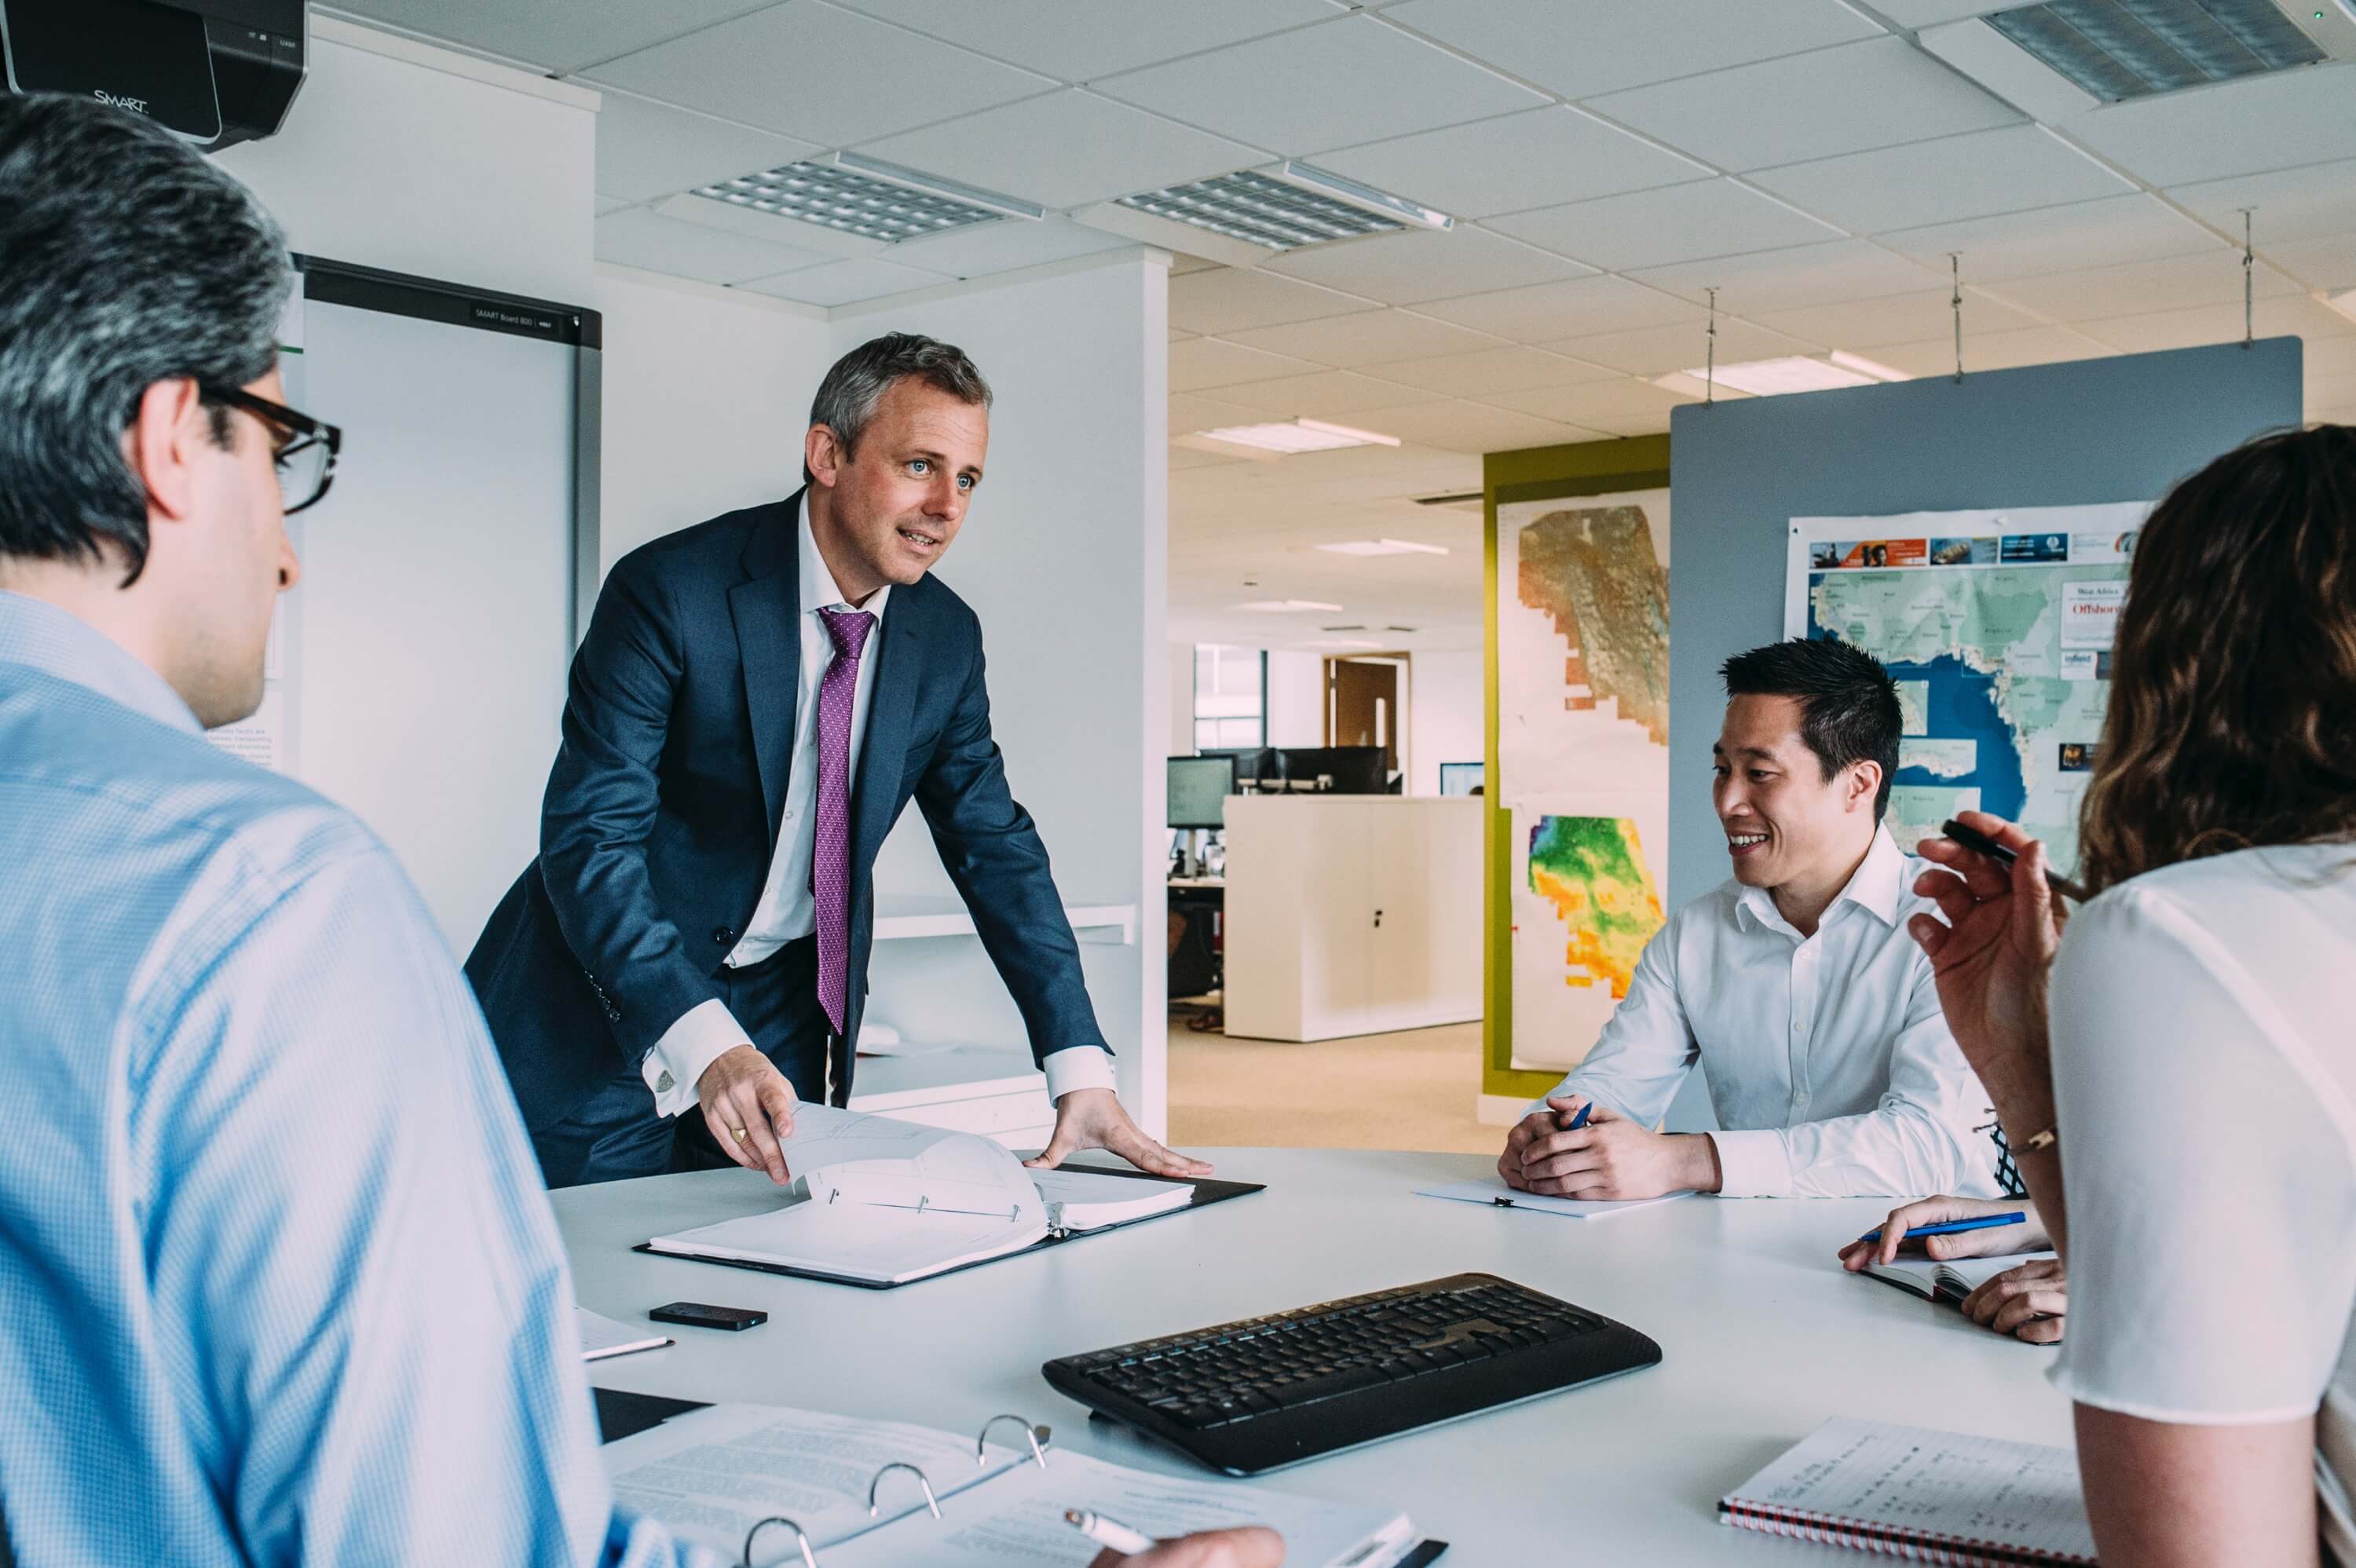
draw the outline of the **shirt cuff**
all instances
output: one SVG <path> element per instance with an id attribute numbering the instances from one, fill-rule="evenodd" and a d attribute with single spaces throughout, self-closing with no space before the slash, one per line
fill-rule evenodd
<path id="1" fill-rule="evenodd" d="M 1068 1048 L 1045 1055 L 1041 1064 L 1045 1076 L 1047 1093 L 1052 1102 L 1074 1091 L 1088 1089 L 1115 1090 L 1116 1081 L 1110 1054 L 1098 1047 Z"/>
<path id="2" fill-rule="evenodd" d="M 1716 1131 L 1704 1135 L 1713 1139 L 1720 1165 L 1721 1181 L 1719 1195 L 1727 1197 L 1789 1197 L 1794 1184 L 1789 1150 L 1783 1132 L 1768 1130 Z"/>
<path id="3" fill-rule="evenodd" d="M 703 1001 L 680 1017 L 663 1034 L 643 1060 L 640 1070 L 654 1097 L 658 1115 L 671 1116 L 698 1105 L 697 1085 L 703 1072 L 718 1056 L 734 1047 L 749 1043 L 750 1038 L 722 1000 L 715 997 Z"/>

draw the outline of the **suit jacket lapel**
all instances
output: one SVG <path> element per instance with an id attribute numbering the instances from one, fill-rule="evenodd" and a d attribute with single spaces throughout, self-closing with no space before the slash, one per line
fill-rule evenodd
<path id="1" fill-rule="evenodd" d="M 797 497 L 783 503 L 755 529 L 741 559 L 746 578 L 730 590 L 729 602 L 737 639 L 759 775 L 765 801 L 770 849 L 774 853 L 790 763 L 798 688 L 800 645 L 798 624 L 799 599 Z"/>
<path id="2" fill-rule="evenodd" d="M 908 742 L 919 668 L 923 655 L 926 604 L 919 583 L 893 590 L 873 656 L 878 657 L 853 798 L 853 866 L 869 865 L 891 829 Z"/>

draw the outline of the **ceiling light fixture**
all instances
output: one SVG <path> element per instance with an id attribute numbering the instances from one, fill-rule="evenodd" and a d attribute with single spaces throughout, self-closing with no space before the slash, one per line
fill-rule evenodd
<path id="1" fill-rule="evenodd" d="M 1120 197 L 1113 206 L 1274 251 L 1416 228 L 1447 232 L 1455 221 L 1449 215 L 1312 165 L 1290 161 L 1267 168 L 1240 171 Z"/>
<path id="2" fill-rule="evenodd" d="M 2356 321 L 2356 288 L 2335 295 L 2319 295 L 2320 302 L 2352 321 Z"/>
<path id="3" fill-rule="evenodd" d="M 1401 446 L 1400 438 L 1301 417 L 1293 421 L 1216 428 L 1195 432 L 1202 438 L 1230 444 L 1288 454 L 1368 445 Z"/>
<path id="4" fill-rule="evenodd" d="M 2103 101 L 2119 101 L 2313 64 L 2329 55 L 2285 5 L 2262 0 L 2049 0 L 1987 15 L 1987 24 L 2038 60 Z M 2322 11 L 2315 11 L 2313 21 L 2328 21 Z"/>
<path id="5" fill-rule="evenodd" d="M 1309 612 L 1334 613 L 1342 610 L 1343 606 L 1337 603 L 1295 599 L 1248 602 L 1233 607 L 1239 612 L 1279 613 L 1292 613 Z"/>
<path id="6" fill-rule="evenodd" d="M 1449 548 L 1413 541 L 1385 538 L 1372 540 L 1355 540 L 1316 545 L 1314 549 L 1326 552 L 1355 556 L 1368 557 L 1415 553 L 1444 556 L 1451 553 Z"/>
<path id="7" fill-rule="evenodd" d="M 1807 356 L 1792 356 L 1714 367 L 1716 384 L 1740 393 L 1761 396 L 1874 385 L 1881 378 Z M 1695 368 L 1655 379 L 1655 384 L 1679 391 L 1706 379 L 1704 369 Z"/>
<path id="8" fill-rule="evenodd" d="M 1379 642 L 1354 639 L 1323 639 L 1305 642 L 1296 645 L 1305 648 L 1344 650 L 1378 650 L 1384 645 Z"/>
<path id="9" fill-rule="evenodd" d="M 701 187 L 692 195 L 728 205 L 887 244 L 1002 219 L 1044 219 L 1044 208 L 1015 198 L 881 161 L 841 152 Z"/>

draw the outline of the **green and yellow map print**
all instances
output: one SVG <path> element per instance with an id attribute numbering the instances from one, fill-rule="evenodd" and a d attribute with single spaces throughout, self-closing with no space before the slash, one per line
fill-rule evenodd
<path id="1" fill-rule="evenodd" d="M 1886 821 L 1907 851 L 1958 811 L 1978 809 L 2008 818 L 2046 842 L 2057 869 L 2075 867 L 2079 800 L 2090 774 L 2108 701 L 2112 634 L 2125 594 L 2134 541 L 2149 503 L 1909 515 L 1890 517 L 1794 519 L 1786 609 L 1787 635 L 1839 638 L 1873 653 L 1888 667 L 1900 692 L 1904 731 Z"/>
<path id="2" fill-rule="evenodd" d="M 1531 827 L 1526 863 L 1530 891 L 1555 908 L 1569 935 L 1562 958 L 1561 983 L 1574 988 L 1606 987 L 1614 1002 L 1626 997 L 1643 947 L 1665 922 L 1658 891 L 1645 861 L 1636 822 L 1622 816 L 1544 816 Z"/>

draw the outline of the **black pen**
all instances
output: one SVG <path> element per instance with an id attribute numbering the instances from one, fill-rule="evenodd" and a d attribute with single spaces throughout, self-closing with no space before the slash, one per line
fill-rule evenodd
<path id="1" fill-rule="evenodd" d="M 1942 824 L 1941 833 L 1946 837 L 1965 848 L 1991 859 L 2009 868 L 2018 859 L 2018 853 L 1981 832 L 1953 820 Z M 2081 885 L 2049 869 L 2045 877 L 2052 892 L 2082 903 L 2087 901 L 2090 896 Z"/>

